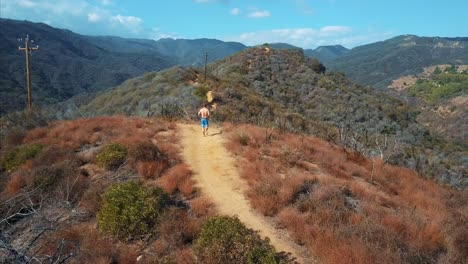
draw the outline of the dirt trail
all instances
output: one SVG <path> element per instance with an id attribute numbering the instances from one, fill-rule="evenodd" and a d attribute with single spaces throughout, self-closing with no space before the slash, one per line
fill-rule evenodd
<path id="1" fill-rule="evenodd" d="M 218 129 L 210 128 L 210 136 L 203 137 L 200 126 L 189 124 L 178 124 L 181 129 L 183 152 L 183 156 L 185 161 L 195 173 L 195 179 L 202 192 L 206 194 L 214 203 L 219 213 L 226 215 L 237 215 L 242 222 L 248 227 L 258 231 L 262 237 L 269 237 L 272 245 L 279 251 L 289 252 L 292 253 L 299 263 L 317 263 L 302 256 L 297 245 L 290 240 L 287 236 L 278 230 L 264 217 L 253 210 L 244 195 L 246 188 L 246 183 L 241 179 L 235 166 L 234 160 L 228 151 L 224 148 L 224 140 Z"/>

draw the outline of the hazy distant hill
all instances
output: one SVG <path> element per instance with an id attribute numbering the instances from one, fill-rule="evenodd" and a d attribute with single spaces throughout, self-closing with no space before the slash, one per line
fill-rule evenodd
<path id="1" fill-rule="evenodd" d="M 148 73 L 143 76 L 127 81 L 114 89 L 100 95 L 79 111 L 89 115 L 111 115 L 116 114 L 165 116 L 170 117 L 194 117 L 197 109 L 203 101 L 205 92 L 213 89 L 217 106 L 213 118 L 220 121 L 247 122 L 292 131 L 310 133 L 341 142 L 352 149 L 365 152 L 377 147 L 375 141 L 387 139 L 388 146 L 396 140 L 399 146 L 397 153 L 393 153 L 392 161 L 417 169 L 425 175 L 449 182 L 454 185 L 465 185 L 467 180 L 463 178 L 462 160 L 457 148 L 440 138 L 433 137 L 426 128 L 416 122 L 417 112 L 408 105 L 373 89 L 355 85 L 339 73 L 320 74 L 316 70 L 313 60 L 303 55 L 302 51 L 270 49 L 254 47 L 209 65 L 209 77 L 206 83 L 202 77 L 202 69 L 178 67 L 156 73 Z M 429 157 L 438 157 L 428 162 Z"/>
<path id="2" fill-rule="evenodd" d="M 330 45 L 328 46 L 320 46 L 315 49 L 314 50 L 310 49 L 305 50 L 305 55 L 310 57 L 314 57 L 318 59 L 320 61 L 326 64 L 331 61 L 347 54 L 350 50 L 346 48 L 341 45 Z"/>
<path id="3" fill-rule="evenodd" d="M 28 34 L 35 44 L 40 46 L 40 50 L 32 53 L 31 60 L 31 75 L 33 84 L 33 102 L 37 104 L 52 103 L 66 99 L 74 95 L 86 92 L 93 92 L 112 87 L 129 78 L 137 76 L 149 71 L 156 71 L 173 66 L 176 62 L 169 57 L 156 52 L 149 53 L 121 52 L 111 49 L 105 49 L 90 42 L 88 38 L 70 31 L 54 28 L 42 23 L 35 23 L 5 19 L 0 19 L 0 56 L 1 60 L 0 79 L 0 114 L 15 110 L 24 109 L 26 102 L 25 53 L 18 50 L 18 46 L 24 46 L 24 42 L 17 41 Z"/>
<path id="4" fill-rule="evenodd" d="M 268 43 L 269 46 L 276 49 L 295 49 L 303 51 L 306 56 L 317 59 L 321 62 L 327 64 L 332 61 L 348 53 L 349 49 L 346 48 L 341 45 L 336 45 L 320 46 L 315 49 L 303 49 L 299 47 L 290 44 L 284 43 Z"/>
<path id="5" fill-rule="evenodd" d="M 156 52 L 174 58 L 177 64 L 184 65 L 202 65 L 205 61 L 205 53 L 208 53 L 208 61 L 210 62 L 224 58 L 246 48 L 246 46 L 241 43 L 235 42 L 226 42 L 214 39 L 196 39 L 192 40 L 186 39 L 173 39 L 169 38 L 157 40 L 158 41 L 143 39 L 129 39 L 118 37 L 99 37 L 87 37 L 91 42 L 100 47 L 110 50 L 114 50 L 120 52 L 138 52 L 147 53 Z"/>
<path id="6" fill-rule="evenodd" d="M 267 43 L 267 46 L 276 49 L 292 49 L 303 50 L 302 48 L 286 43 Z"/>
<path id="7" fill-rule="evenodd" d="M 366 85 L 371 85 L 382 89 L 391 84 L 392 80 L 397 79 L 402 76 L 419 73 L 426 67 L 441 64 L 467 64 L 468 60 L 468 38 L 451 38 L 429 37 L 420 37 L 412 35 L 404 35 L 383 41 L 361 46 L 351 49 L 349 53 L 339 57 L 332 61 L 327 63 L 327 66 L 337 70 L 345 72 L 348 77 L 361 84 Z"/>

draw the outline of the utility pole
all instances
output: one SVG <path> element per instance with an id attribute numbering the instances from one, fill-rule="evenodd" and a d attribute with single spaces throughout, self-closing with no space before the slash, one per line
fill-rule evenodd
<path id="1" fill-rule="evenodd" d="M 30 51 L 34 50 L 38 50 L 39 46 L 34 47 L 30 47 L 29 44 L 29 35 L 27 35 L 25 41 L 25 47 L 23 48 L 19 47 L 17 48 L 21 51 L 25 51 L 26 59 L 26 70 L 27 86 L 28 106 L 28 112 L 31 112 L 32 102 L 31 86 L 30 69 L 30 62 L 29 55 Z"/>
<path id="2" fill-rule="evenodd" d="M 208 54 L 209 53 L 205 52 L 205 60 L 204 75 L 204 80 L 206 83 L 207 73 L 207 66 Z"/>

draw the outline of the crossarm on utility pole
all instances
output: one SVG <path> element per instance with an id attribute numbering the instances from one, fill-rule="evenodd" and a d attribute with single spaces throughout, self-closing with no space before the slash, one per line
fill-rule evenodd
<path id="1" fill-rule="evenodd" d="M 28 106 L 28 112 L 31 112 L 32 104 L 31 82 L 30 73 L 30 60 L 29 55 L 30 51 L 39 49 L 39 46 L 34 47 L 30 47 L 29 44 L 29 35 L 27 35 L 25 42 L 25 47 L 23 48 L 21 47 L 17 48 L 21 51 L 24 51 L 26 56 L 26 72 L 27 86 Z"/>

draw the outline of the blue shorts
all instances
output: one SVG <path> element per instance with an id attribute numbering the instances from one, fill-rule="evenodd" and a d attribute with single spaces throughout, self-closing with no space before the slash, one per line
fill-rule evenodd
<path id="1" fill-rule="evenodd" d="M 207 127 L 209 126 L 209 122 L 207 118 L 201 118 L 201 119 L 200 123 L 201 121 L 201 126 L 202 128 Z"/>

